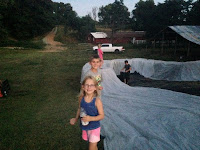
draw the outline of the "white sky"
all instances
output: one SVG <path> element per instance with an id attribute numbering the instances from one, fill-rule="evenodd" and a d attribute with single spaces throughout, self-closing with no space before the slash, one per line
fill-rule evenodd
<path id="1" fill-rule="evenodd" d="M 83 16 L 84 16 L 90 13 L 91 11 L 92 13 L 92 8 L 94 7 L 98 7 L 99 9 L 99 7 L 107 5 L 114 2 L 116 0 L 52 0 L 53 2 L 57 2 L 70 3 L 73 8 L 74 12 L 75 10 L 76 12 L 80 17 Z M 134 9 L 135 5 L 135 4 L 139 2 L 139 0 L 124 0 L 124 3 L 126 7 L 128 7 L 130 13 Z M 163 0 L 154 0 L 155 4 L 159 3 L 158 2 L 162 3 L 165 1 Z"/>

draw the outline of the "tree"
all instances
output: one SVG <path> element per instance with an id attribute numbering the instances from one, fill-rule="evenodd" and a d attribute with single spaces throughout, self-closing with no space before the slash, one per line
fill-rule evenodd
<path id="1" fill-rule="evenodd" d="M 186 0 L 167 0 L 163 3 L 159 3 L 156 7 L 153 0 L 149 0 L 145 1 L 140 0 L 136 5 L 135 7 L 137 7 L 133 11 L 133 25 L 134 23 L 133 29 L 136 29 L 143 30 L 147 31 L 147 36 L 149 37 L 153 36 L 161 30 L 171 25 L 184 25 L 188 24 L 188 20 L 187 16 L 189 11 L 190 11 L 192 4 L 192 0 L 184 1 Z"/>
<path id="2" fill-rule="evenodd" d="M 78 38 L 83 41 L 84 41 L 89 34 L 91 32 L 92 32 L 96 31 L 95 26 L 95 22 L 88 14 L 87 16 L 80 18 L 79 19 L 79 27 L 77 28 L 78 32 Z"/>
<path id="3" fill-rule="evenodd" d="M 187 3 L 183 0 L 166 0 L 164 4 L 161 4 L 156 7 L 158 8 L 157 10 L 161 13 L 160 16 L 156 16 L 160 18 L 160 20 L 164 20 L 162 22 L 162 24 L 169 25 L 180 25 L 185 24 L 186 20 L 187 13 L 189 9 L 190 4 Z M 163 18 L 165 19 L 161 19 L 161 17 Z M 189 0 L 188 2 L 190 2 Z M 162 17 L 161 15 L 162 13 Z"/>
<path id="4" fill-rule="evenodd" d="M 52 16 L 53 11 L 52 6 L 52 1 L 50 0 L 25 0 L 27 1 L 21 0 L 6 0 L 7 4 L 4 8 L 0 14 L 2 14 L 2 20 L 1 20 L 3 25 L 11 36 L 18 39 L 29 39 L 37 36 L 47 32 L 47 31 L 51 30 L 54 25 L 53 14 Z"/>
<path id="5" fill-rule="evenodd" d="M 136 2 L 135 8 L 132 12 L 133 15 L 132 20 L 132 29 L 134 30 L 138 30 L 147 31 L 146 36 L 150 36 L 152 35 L 152 31 L 154 31 L 155 22 L 155 18 L 154 16 L 156 5 L 155 5 L 153 0 L 149 0 L 145 1 L 141 0 L 137 3 Z"/>
<path id="6" fill-rule="evenodd" d="M 102 6 L 99 10 L 98 17 L 99 15 L 99 21 L 100 23 L 105 25 L 111 28 L 112 32 L 112 36 L 111 38 L 113 41 L 113 34 L 117 31 L 121 29 L 125 29 L 127 24 L 128 24 L 130 20 L 129 15 L 130 17 L 130 13 L 128 12 L 128 8 L 124 5 L 123 0 L 118 1 L 116 0 L 115 1 L 115 2 L 111 4 L 107 5 L 104 7 Z"/>
<path id="7" fill-rule="evenodd" d="M 188 19 L 189 24 L 194 25 L 200 25 L 200 18 L 199 20 L 200 16 L 200 0 L 196 0 L 198 1 L 194 2 L 190 12 L 188 12 L 187 21 Z"/>
<path id="8" fill-rule="evenodd" d="M 72 8 L 71 4 L 67 3 L 68 4 L 65 4 L 61 2 L 59 3 L 53 3 L 53 9 L 54 19 L 56 20 L 56 24 L 61 25 L 67 24 L 65 23 L 70 21 L 67 20 L 72 19 L 69 17 L 77 17 L 76 11 L 75 13 L 72 9 Z"/>
<path id="9" fill-rule="evenodd" d="M 98 8 L 97 7 L 93 7 L 92 10 L 92 16 L 94 21 L 97 21 L 97 14 Z"/>
<path id="10" fill-rule="evenodd" d="M 4 25 L 4 18 L 8 12 L 8 8 L 13 5 L 13 1 L 3 0 L 5 1 L 0 1 L 0 41 L 6 38 L 7 38 L 8 34 L 6 27 Z"/>

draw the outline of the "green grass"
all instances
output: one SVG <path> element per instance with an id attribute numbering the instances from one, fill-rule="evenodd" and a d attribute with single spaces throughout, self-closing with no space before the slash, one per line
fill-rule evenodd
<path id="1" fill-rule="evenodd" d="M 9 96 L 0 100 L 0 149 L 20 150 L 27 149 L 47 150 L 55 149 L 70 150 L 87 149 L 87 144 L 81 138 L 81 132 L 78 124 L 74 126 L 69 125 L 69 119 L 75 116 L 78 104 L 77 100 L 77 96 L 79 92 L 80 84 L 80 78 L 82 66 L 87 62 L 92 54 L 92 50 L 87 50 L 92 46 L 83 44 L 68 44 L 66 51 L 54 53 L 44 53 L 37 50 L 12 50 L 0 48 L 0 79 L 3 80 L 8 79 L 11 87 L 11 90 Z M 136 57 L 169 60 L 177 60 L 169 55 L 159 56 L 159 53 L 148 51 L 144 49 L 136 49 L 128 49 L 123 53 L 119 54 L 107 53 L 103 54 L 105 59 L 133 58 Z M 100 144 L 100 149 L 102 149 L 102 144 Z"/>
<path id="2" fill-rule="evenodd" d="M 0 41 L 0 47 L 14 47 L 14 49 L 42 49 L 46 46 L 45 45 L 42 41 L 43 40 L 28 41 L 18 41 L 10 40 L 6 40 L 4 41 Z"/>

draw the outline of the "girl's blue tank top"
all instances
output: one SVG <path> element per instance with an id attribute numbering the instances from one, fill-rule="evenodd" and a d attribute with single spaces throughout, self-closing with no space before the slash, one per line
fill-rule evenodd
<path id="1" fill-rule="evenodd" d="M 81 109 L 82 107 L 85 111 L 87 115 L 92 116 L 97 116 L 99 115 L 96 105 L 95 107 L 96 97 L 94 98 L 93 99 L 90 103 L 87 103 L 84 98 L 84 96 L 81 101 L 81 105 L 80 103 Z M 92 130 L 97 128 L 100 127 L 100 121 L 90 121 L 88 125 L 84 126 L 80 123 L 80 126 L 82 130 Z"/>

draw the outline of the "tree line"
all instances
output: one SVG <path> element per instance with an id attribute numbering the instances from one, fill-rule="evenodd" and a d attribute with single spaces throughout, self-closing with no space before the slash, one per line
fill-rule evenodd
<path id="1" fill-rule="evenodd" d="M 145 0 L 147 1 L 141 0 L 135 4 L 135 9 L 130 13 L 128 12 L 128 8 L 124 5 L 123 0 L 115 0 L 115 2 L 104 7 L 102 6 L 99 10 L 99 21 L 101 24 L 109 26 L 112 30 L 112 32 L 119 30 L 128 28 L 129 29 L 131 28 L 133 31 L 140 30 L 146 31 L 148 37 L 154 36 L 157 33 L 168 26 L 175 25 L 200 25 L 200 1 L 198 0 L 193 2 L 192 0 L 165 0 L 164 3 L 159 3 L 155 6 L 154 0 Z M 132 14 L 132 17 L 129 16 Z"/>
<path id="2" fill-rule="evenodd" d="M 31 39 L 44 34 L 52 30 L 55 25 L 64 25 L 66 31 L 73 30 L 77 32 L 77 39 L 85 39 L 86 34 L 91 31 L 95 30 L 95 22 L 88 16 L 83 17 L 79 17 L 70 4 L 59 3 L 53 2 L 50 0 L 0 0 L 0 41 L 4 40 L 9 37 L 19 40 L 24 40 Z"/>
<path id="3" fill-rule="evenodd" d="M 79 17 L 70 4 L 58 3 L 48 0 L 0 0 L 0 40 L 4 40 L 8 37 L 12 37 L 19 40 L 30 39 L 44 34 L 51 30 L 55 25 L 64 25 L 65 29 L 65 32 L 76 31 L 76 38 L 84 40 L 89 32 L 96 31 L 95 24 L 99 24 L 111 28 L 113 34 L 119 30 L 130 29 L 134 31 L 138 30 L 142 30 L 147 32 L 147 36 L 152 36 L 164 28 L 170 25 L 200 25 L 200 0 L 195 1 L 191 0 L 165 0 L 164 3 L 159 3 L 155 6 L 154 0 L 141 0 L 135 4 L 135 8 L 130 13 L 127 8 L 124 4 L 123 0 L 116 0 L 112 3 L 105 6 L 100 7 L 98 11 L 98 15 L 99 21 L 96 21 L 97 16 L 92 19 L 91 15 L 87 15 L 83 17 Z M 93 12 L 94 16 L 96 14 Z"/>

